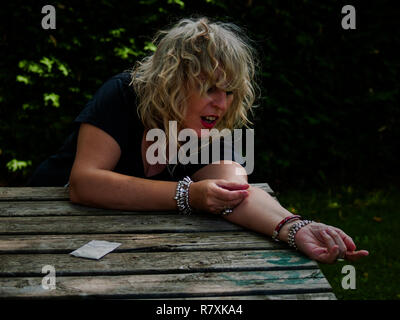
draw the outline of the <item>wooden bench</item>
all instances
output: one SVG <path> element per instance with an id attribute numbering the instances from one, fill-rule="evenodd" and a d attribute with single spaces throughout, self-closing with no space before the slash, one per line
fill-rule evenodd
<path id="1" fill-rule="evenodd" d="M 291 249 L 285 244 L 273 242 L 270 238 L 244 229 L 212 214 L 179 215 L 175 212 L 136 212 L 91 208 L 69 203 L 68 188 L 47 188 L 0 188 L 0 299 L 43 298 L 116 298 L 143 299 L 335 299 L 330 285 L 319 269 L 316 262 Z M 118 248 L 99 260 L 93 260 L 75 257 L 68 254 L 91 240 L 104 240 L 123 243 Z M 48 272 L 42 273 L 42 268 L 47 265 L 54 266 L 56 273 L 56 287 L 53 291 L 42 287 L 42 281 Z M 267 184 L 253 184 L 270 193 L 273 193 Z"/>

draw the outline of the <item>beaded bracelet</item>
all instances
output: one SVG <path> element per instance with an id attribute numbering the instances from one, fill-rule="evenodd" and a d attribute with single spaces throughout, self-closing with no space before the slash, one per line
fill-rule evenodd
<path id="1" fill-rule="evenodd" d="M 177 185 L 176 192 L 174 199 L 177 201 L 177 205 L 179 213 L 181 214 L 190 215 L 192 211 L 192 210 L 189 204 L 189 188 L 191 184 L 193 181 L 189 178 L 191 177 L 186 176 L 183 180 L 179 181 Z"/>
<path id="2" fill-rule="evenodd" d="M 297 219 L 301 219 L 301 216 L 297 215 L 293 215 L 285 218 L 280 222 L 279 223 L 276 227 L 272 235 L 272 239 L 278 242 L 279 242 L 278 236 L 281 229 L 285 224 L 292 220 Z"/>
<path id="3" fill-rule="evenodd" d="M 298 231 L 303 227 L 309 224 L 315 222 L 311 220 L 301 220 L 301 221 L 294 223 L 290 228 L 288 235 L 288 245 L 295 248 L 297 251 L 297 247 L 295 243 L 295 236 Z"/>

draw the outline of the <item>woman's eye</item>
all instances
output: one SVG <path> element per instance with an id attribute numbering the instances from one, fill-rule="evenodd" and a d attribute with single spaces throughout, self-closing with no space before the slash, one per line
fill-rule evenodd
<path id="1" fill-rule="evenodd" d="M 227 96 L 228 95 L 232 95 L 233 93 L 233 91 L 226 91 Z"/>
<path id="2" fill-rule="evenodd" d="M 212 93 L 216 88 L 217 87 L 214 86 L 210 87 L 207 91 L 207 93 Z"/>

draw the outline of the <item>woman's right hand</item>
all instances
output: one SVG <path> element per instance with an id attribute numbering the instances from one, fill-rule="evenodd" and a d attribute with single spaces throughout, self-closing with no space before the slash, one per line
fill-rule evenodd
<path id="1" fill-rule="evenodd" d="M 216 214 L 220 214 L 225 208 L 233 208 L 240 204 L 248 195 L 250 193 L 245 189 L 249 189 L 249 185 L 220 179 L 207 179 L 191 183 L 189 190 L 189 203 L 191 207 L 200 211 L 205 211 Z"/>

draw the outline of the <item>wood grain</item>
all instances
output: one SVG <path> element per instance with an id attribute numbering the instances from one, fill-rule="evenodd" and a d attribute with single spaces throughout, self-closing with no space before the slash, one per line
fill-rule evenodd
<path id="1" fill-rule="evenodd" d="M 159 274 L 143 275 L 60 277 L 56 277 L 56 290 L 47 290 L 42 287 L 42 277 L 10 277 L 0 278 L 0 296 L 4 298 L 42 297 L 83 298 L 179 298 L 186 297 L 239 296 L 281 294 L 292 294 L 320 292 L 329 292 L 331 289 L 329 284 L 319 270 L 282 270 L 276 271 L 228 272 L 185 273 L 177 274 Z"/>
<path id="2" fill-rule="evenodd" d="M 196 272 L 272 270 L 285 269 L 297 270 L 304 269 L 318 269 L 316 262 L 309 259 L 301 254 L 284 250 L 260 250 L 256 251 L 250 250 L 240 251 L 221 251 L 157 252 L 117 253 L 110 253 L 99 260 L 95 260 L 75 257 L 68 254 L 5 254 L 1 256 L 0 265 L 0 277 L 15 276 L 42 276 L 42 266 L 50 265 L 55 268 L 57 275 L 63 276 L 70 275 L 144 274 L 175 273 L 192 271 Z"/>
<path id="3" fill-rule="evenodd" d="M 65 253 L 70 252 L 80 247 L 95 238 L 102 240 L 122 243 L 114 252 L 145 251 L 177 251 L 232 250 L 289 249 L 285 243 L 272 241 L 270 238 L 263 235 L 250 232 L 234 232 L 228 231 L 226 232 L 173 233 L 156 233 L 134 234 L 103 234 L 99 235 L 95 234 L 37 235 L 16 235 L 0 236 L 0 253 Z"/>
<path id="4" fill-rule="evenodd" d="M 190 215 L 190 216 L 174 214 L 154 215 L 150 213 L 130 216 L 123 215 L 119 216 L 83 216 L 17 217 L 4 217 L 0 218 L 0 235 L 23 234 L 76 234 L 113 233 L 178 232 L 198 232 L 215 231 L 217 230 L 221 232 L 230 231 L 245 230 L 241 227 L 231 223 L 218 216 L 212 215 Z"/>

